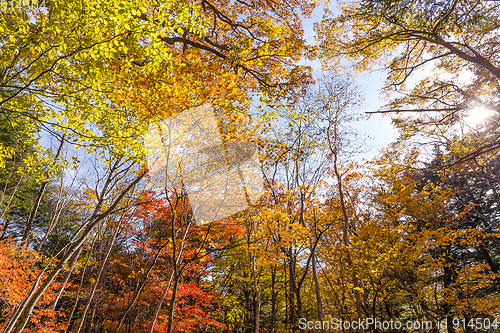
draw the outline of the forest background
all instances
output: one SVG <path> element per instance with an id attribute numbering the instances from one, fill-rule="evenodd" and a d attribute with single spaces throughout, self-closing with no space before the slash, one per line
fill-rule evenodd
<path id="1" fill-rule="evenodd" d="M 300 0 L 88 0 L 84 1 L 46 0 L 43 7 L 33 2 L 1 1 L 0 26 L 0 326 L 3 332 L 299 332 L 299 319 L 326 321 L 336 318 L 344 320 L 446 321 L 448 332 L 496 331 L 499 317 L 500 129 L 500 3 L 496 1 L 462 0 L 359 0 L 325 4 Z M 196 224 L 185 188 L 153 188 L 144 150 L 144 134 L 161 120 L 202 105 L 212 105 L 225 145 L 237 142 L 257 147 L 266 191 L 258 201 L 242 212 L 207 224 Z M 384 114 L 390 119 L 398 135 L 373 158 L 361 161 L 356 156 L 371 146 L 356 129 L 357 122 Z M 383 106 L 365 104 L 357 78 L 374 69 L 384 69 Z M 315 40 L 305 39 L 302 24 L 320 7 L 328 8 L 314 26 Z M 323 69 L 314 72 L 307 64 L 319 60 Z M 392 331 L 371 326 L 370 332 Z M 471 127 L 470 117 L 483 121 Z M 465 324 L 456 326 L 454 319 L 463 318 Z"/>

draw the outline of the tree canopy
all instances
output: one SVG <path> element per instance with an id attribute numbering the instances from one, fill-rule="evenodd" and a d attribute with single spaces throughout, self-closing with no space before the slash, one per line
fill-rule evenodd
<path id="1" fill-rule="evenodd" d="M 0 2 L 0 328 L 4 333 L 39 332 L 89 333 L 106 332 L 253 332 L 346 331 L 355 332 L 495 332 L 500 325 L 500 157 L 500 12 L 499 2 L 472 0 L 353 0 L 327 4 L 303 0 L 177 0 L 159 1 L 139 0 L 87 1 L 45 0 L 45 8 L 22 2 Z M 367 161 L 356 158 L 371 142 L 357 130 L 359 121 L 371 126 L 370 113 L 391 114 L 400 136 Z M 365 101 L 357 74 L 381 68 L 387 73 L 384 108 L 373 110 Z M 319 5 L 326 9 L 323 18 L 315 23 L 317 45 L 306 42 L 303 23 Z M 182 157 L 158 166 L 150 163 L 158 148 Z M 465 126 L 465 117 L 482 109 L 492 111 L 478 126 Z M 208 139 L 202 138 L 203 119 L 193 118 L 194 110 L 210 111 Z M 303 60 L 322 60 L 322 72 L 314 72 Z M 148 133 L 155 133 L 159 147 L 147 148 Z M 175 122 L 188 122 L 181 131 L 172 127 Z M 170 131 L 177 131 L 177 147 L 172 143 Z M 175 182 L 157 181 L 174 173 Z M 200 222 L 199 215 L 218 217 Z M 246 205 L 236 201 L 236 189 Z M 222 197 L 218 205 L 209 200 Z M 225 206 L 232 215 L 223 214 Z"/>

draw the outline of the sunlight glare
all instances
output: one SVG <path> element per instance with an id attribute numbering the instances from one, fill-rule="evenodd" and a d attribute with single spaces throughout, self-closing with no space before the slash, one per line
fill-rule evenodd
<path id="1" fill-rule="evenodd" d="M 476 127 L 478 125 L 482 123 L 490 116 L 494 113 L 494 111 L 481 106 L 480 106 L 472 108 L 468 111 L 464 118 L 464 119 L 468 126 L 472 127 Z"/>

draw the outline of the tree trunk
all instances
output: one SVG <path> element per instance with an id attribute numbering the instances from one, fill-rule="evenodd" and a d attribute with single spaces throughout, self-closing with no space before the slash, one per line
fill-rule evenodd
<path id="1" fill-rule="evenodd" d="M 454 277 L 455 273 L 453 269 L 451 260 L 449 253 L 450 249 L 449 245 L 445 250 L 444 255 L 445 253 L 445 261 L 443 269 L 443 278 L 444 294 L 446 295 L 450 293 L 449 289 L 454 281 Z M 442 305 L 443 310 L 443 314 L 447 323 L 447 329 L 448 333 L 455 333 L 455 329 L 453 327 L 453 317 L 450 312 L 452 305 L 445 301 Z M 470 329 L 466 327 L 466 332 L 470 332 Z"/>
<path id="2" fill-rule="evenodd" d="M 169 306 L 169 315 L 166 333 L 172 333 L 173 319 L 175 307 L 175 303 L 176 295 L 178 287 L 179 279 L 180 277 L 176 271 L 174 269 L 174 284 L 172 289 L 172 293 Z"/>
<path id="3" fill-rule="evenodd" d="M 134 294 L 134 296 L 132 300 L 123 314 L 120 321 L 115 329 L 115 332 L 118 332 L 121 326 L 122 326 L 130 311 L 135 304 L 141 294 L 143 289 L 147 282 L 150 274 L 152 270 L 156 264 L 158 260 L 159 256 L 163 249 L 168 243 L 165 243 L 164 245 L 160 247 L 151 265 L 145 275 L 144 279 L 138 288 L 135 289 L 137 290 Z"/>
<path id="4" fill-rule="evenodd" d="M 317 275 L 316 260 L 314 252 L 312 255 L 312 272 L 315 288 L 316 299 L 317 307 L 317 311 L 318 319 L 323 322 L 324 315 L 322 305 L 322 304 L 319 281 Z"/>
<path id="5" fill-rule="evenodd" d="M 260 290 L 258 286 L 257 277 L 255 252 L 252 256 L 252 275 L 253 279 L 254 299 L 254 333 L 259 333 L 260 331 L 260 307 L 261 303 L 260 294 Z"/>
<path id="6" fill-rule="evenodd" d="M 274 330 L 276 327 L 276 306 L 277 294 L 275 290 L 276 278 L 276 265 L 274 265 L 271 269 L 271 301 L 272 305 L 271 320 L 271 330 Z"/>
<path id="7" fill-rule="evenodd" d="M 19 181 L 17 182 L 13 192 L 10 197 L 8 202 L 0 217 L 0 220 L 4 219 L 4 217 L 6 213 L 10 207 L 12 200 L 14 196 L 17 191 L 20 184 L 24 178 L 24 173 L 19 179 Z M 5 219 L 5 222 L 3 226 L 2 227 L 2 233 L 0 237 L 0 239 L 4 239 L 6 231 L 7 231 L 8 225 L 10 221 L 7 219 Z"/>
<path id="8" fill-rule="evenodd" d="M 71 258 L 69 262 L 69 267 L 67 271 L 66 271 L 64 275 L 62 284 L 60 289 L 57 295 L 55 300 L 51 303 L 50 308 L 50 309 L 55 310 L 55 309 L 60 298 L 71 275 L 75 265 L 80 255 L 83 248 L 83 243 L 79 248 L 74 254 Z"/>
<path id="9" fill-rule="evenodd" d="M 166 287 L 159 302 L 156 307 L 150 327 L 148 333 L 152 333 L 161 307 L 171 284 L 172 278 L 176 278 L 176 283 L 179 279 L 175 277 L 176 273 L 176 269 L 177 269 L 181 259 L 182 259 L 183 249 L 184 251 L 185 241 L 187 236 L 190 228 L 191 223 L 190 221 L 183 236 L 182 242 L 180 247 L 179 254 L 174 259 L 174 263 L 172 272 Z M 177 289 L 176 285 L 172 292 L 172 296 L 175 297 Z M 173 318 L 173 307 L 171 312 Z M 173 300 L 170 304 L 173 306 Z M 170 323 L 170 318 L 169 321 Z"/>
<path id="10" fill-rule="evenodd" d="M 86 318 L 87 312 L 92 303 L 95 294 L 98 287 L 102 285 L 104 278 L 108 265 L 108 261 L 110 256 L 118 234 L 120 230 L 121 223 L 122 219 L 120 221 L 116 227 L 116 229 L 112 236 L 111 240 L 105 255 L 100 266 L 94 285 L 93 285 L 86 305 L 83 311 L 81 321 L 77 333 L 79 333 L 82 328 Z M 92 316 L 91 320 L 89 324 L 91 327 L 92 323 L 92 319 L 95 312 L 95 307 L 92 307 Z"/>
<path id="11" fill-rule="evenodd" d="M 160 311 L 164 300 L 170 288 L 170 284 L 171 284 L 174 273 L 173 270 L 168 281 L 168 282 L 162 294 L 158 303 L 155 308 L 155 309 L 151 323 L 148 333 L 152 333 L 154 329 L 155 324 Z"/>
<path id="12" fill-rule="evenodd" d="M 349 234 L 349 230 L 350 220 L 347 211 L 344 194 L 343 192 L 342 179 L 338 169 L 338 158 L 337 153 L 334 153 L 334 170 L 338 185 L 339 195 L 343 217 L 344 217 L 343 234 L 343 241 L 346 248 L 346 252 L 347 262 L 350 269 L 352 270 L 353 264 L 350 252 L 348 246 L 350 245 Z M 352 271 L 353 277 L 352 276 L 354 290 L 356 311 L 359 322 L 363 321 L 362 303 L 361 296 L 359 290 L 359 283 L 357 277 L 356 272 Z M 359 328 L 359 333 L 364 333 L 363 326 Z"/>
<path id="13" fill-rule="evenodd" d="M 90 249 L 83 269 L 82 274 L 77 292 L 76 294 L 75 303 L 69 316 L 67 326 L 64 332 L 65 333 L 69 332 L 72 325 L 73 325 L 74 319 L 73 321 L 73 316 L 78 306 L 80 293 L 82 288 L 85 276 L 88 266 L 89 260 L 94 248 L 95 243 L 97 239 L 97 234 L 92 242 Z"/>
<path id="14" fill-rule="evenodd" d="M 292 255 L 293 257 L 292 249 L 289 250 L 290 254 L 291 252 L 289 263 L 289 271 L 290 299 L 289 297 L 290 305 L 290 322 L 292 326 L 292 328 L 295 324 L 295 299 L 296 295 L 295 288 L 296 290 L 295 271 L 295 265 Z"/>
<path id="15" fill-rule="evenodd" d="M 38 282 L 34 283 L 33 288 L 24 299 L 29 301 L 19 306 L 21 310 L 11 317 L 9 323 L 2 333 L 8 333 L 12 332 L 17 333 L 21 333 L 24 329 L 37 302 L 50 285 L 55 279 L 66 263 L 73 255 L 76 250 L 83 244 L 95 226 L 115 210 L 118 205 L 128 192 L 138 184 L 147 172 L 143 172 L 121 192 L 117 198 L 104 213 L 98 214 L 91 217 L 90 221 L 82 232 L 81 236 L 72 241 L 69 246 L 67 251 L 58 263 L 41 284 L 40 287 L 36 288 Z"/>
<path id="16" fill-rule="evenodd" d="M 24 233 L 21 242 L 24 246 L 28 247 L 29 239 L 29 235 L 31 231 L 34 219 L 39 208 L 43 195 L 48 184 L 48 181 L 44 181 L 41 185 L 37 195 L 34 203 L 30 210 L 29 215 Z M 55 164 L 61 153 L 64 144 L 64 140 L 65 136 L 63 134 L 59 147 L 51 165 L 52 166 Z"/>

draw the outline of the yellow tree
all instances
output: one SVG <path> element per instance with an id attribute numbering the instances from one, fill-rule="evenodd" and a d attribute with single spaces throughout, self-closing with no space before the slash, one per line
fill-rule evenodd
<path id="1" fill-rule="evenodd" d="M 161 119 L 208 101 L 217 106 L 222 130 L 226 137 L 239 137 L 234 121 L 246 118 L 250 99 L 257 93 L 277 96 L 301 83 L 309 71 L 294 64 L 303 56 L 312 55 L 302 36 L 301 16 L 310 14 L 315 4 L 304 1 L 292 4 L 284 0 L 276 4 L 263 1 L 244 2 L 174 1 L 157 2 L 147 1 L 98 1 L 87 2 L 51 1 L 46 9 L 9 8 L 0 14 L 0 30 L 2 34 L 1 57 L 0 108 L 9 121 L 23 121 L 27 123 L 25 132 L 35 143 L 42 127 L 52 134 L 97 154 L 108 166 L 112 184 L 132 170 L 131 164 L 144 158 L 141 136 L 156 119 Z M 15 312 L 5 330 L 19 332 L 25 327 L 38 300 L 98 223 L 120 207 L 120 203 L 144 176 L 142 169 L 128 184 L 118 186 L 121 190 L 114 199 L 102 194 L 94 211 L 81 233 L 77 235 L 39 286 L 34 288 Z M 33 167 L 36 157 L 27 162 L 27 168 Z M 3 150 L 2 156 L 9 158 L 10 151 Z"/>

